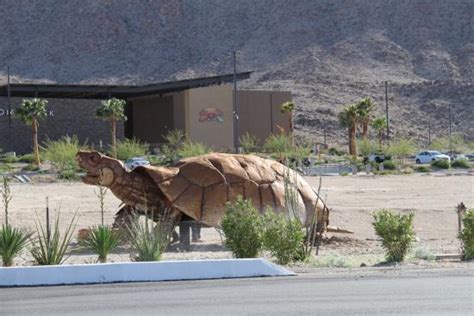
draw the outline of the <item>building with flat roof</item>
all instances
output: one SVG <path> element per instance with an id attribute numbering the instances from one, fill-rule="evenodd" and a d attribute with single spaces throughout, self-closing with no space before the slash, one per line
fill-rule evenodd
<path id="1" fill-rule="evenodd" d="M 114 97 L 126 100 L 125 112 L 128 119 L 117 127 L 117 137 L 135 138 L 155 146 L 164 142 L 164 135 L 172 129 L 182 129 L 191 140 L 201 142 L 216 149 L 234 149 L 236 139 L 245 133 L 249 133 L 262 140 L 281 129 L 289 129 L 289 122 L 286 116 L 280 112 L 280 104 L 291 100 L 291 92 L 272 91 L 237 90 L 236 120 L 234 120 L 233 82 L 234 74 L 223 75 L 144 85 L 71 85 L 49 84 L 13 84 L 0 86 L 0 148 L 4 151 L 14 151 L 20 153 L 31 152 L 32 144 L 30 128 L 11 115 L 20 106 L 23 99 L 36 97 L 48 100 L 48 117 L 40 122 L 39 133 L 40 143 L 48 139 L 57 139 L 65 135 L 77 135 L 80 141 L 96 147 L 108 146 L 110 135 L 108 124 L 95 117 L 95 111 L 102 100 Z M 236 80 L 242 80 L 250 77 L 251 72 L 242 72 L 235 75 Z"/>

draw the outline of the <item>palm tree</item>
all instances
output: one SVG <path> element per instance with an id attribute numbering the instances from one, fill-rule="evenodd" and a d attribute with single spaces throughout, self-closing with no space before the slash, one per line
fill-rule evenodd
<path id="1" fill-rule="evenodd" d="M 374 104 L 370 98 L 366 98 L 364 99 L 363 99 L 359 102 L 357 104 L 358 119 L 361 124 L 362 130 L 362 138 L 366 140 L 368 132 L 368 127 L 372 119 L 372 113 L 374 109 Z"/>
<path id="2" fill-rule="evenodd" d="M 100 107 L 96 111 L 96 116 L 102 119 L 111 123 L 112 149 L 112 156 L 117 159 L 116 132 L 116 125 L 117 121 L 124 121 L 127 119 L 124 113 L 124 107 L 127 101 L 119 99 L 113 98 L 102 102 Z"/>
<path id="3" fill-rule="evenodd" d="M 385 118 L 383 117 L 379 117 L 372 121 L 372 126 L 376 131 L 377 129 L 379 144 L 379 149 L 382 149 L 383 133 L 384 131 L 387 127 L 387 122 Z"/>
<path id="4" fill-rule="evenodd" d="M 48 101 L 35 98 L 33 99 L 24 99 L 20 108 L 15 111 L 15 116 L 21 120 L 24 124 L 31 126 L 32 130 L 33 142 L 33 147 L 35 159 L 35 165 L 39 167 L 41 163 L 40 160 L 39 148 L 38 139 L 38 129 L 40 120 L 46 118 L 47 114 L 46 108 Z"/>
<path id="5" fill-rule="evenodd" d="M 289 123 L 289 131 L 292 132 L 293 132 L 293 112 L 295 108 L 295 104 L 293 102 L 289 101 L 282 103 L 280 107 L 280 111 L 281 113 L 285 113 L 288 115 Z"/>
<path id="6" fill-rule="evenodd" d="M 349 143 L 349 154 L 355 156 L 357 155 L 356 142 L 356 127 L 358 119 L 358 114 L 357 107 L 354 103 L 344 108 L 338 115 L 339 121 L 342 126 L 348 129 Z"/>

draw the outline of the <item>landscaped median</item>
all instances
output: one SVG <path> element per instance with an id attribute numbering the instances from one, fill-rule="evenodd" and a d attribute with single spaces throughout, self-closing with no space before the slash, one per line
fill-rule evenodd
<path id="1" fill-rule="evenodd" d="M 0 268 L 0 287 L 80 284 L 159 281 L 209 279 L 284 276 L 297 275 L 291 271 L 262 259 L 221 259 L 216 260 L 169 261 L 155 262 L 138 262 L 91 264 L 16 267 Z"/>

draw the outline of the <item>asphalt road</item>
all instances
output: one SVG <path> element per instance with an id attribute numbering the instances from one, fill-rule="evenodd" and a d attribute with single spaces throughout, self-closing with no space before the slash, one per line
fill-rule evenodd
<path id="1" fill-rule="evenodd" d="M 298 315 L 304 314 L 319 315 L 391 314 L 474 315 L 474 272 L 466 269 L 462 271 L 445 271 L 405 273 L 378 273 L 362 275 L 358 273 L 339 275 L 304 274 L 296 277 L 174 282 L 95 285 L 20 288 L 0 289 L 0 315 L 170 315 L 242 315 L 249 314 Z"/>

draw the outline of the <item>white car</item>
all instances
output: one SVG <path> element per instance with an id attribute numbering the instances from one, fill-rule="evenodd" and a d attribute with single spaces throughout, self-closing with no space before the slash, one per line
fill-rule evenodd
<path id="1" fill-rule="evenodd" d="M 425 163 L 430 163 L 437 160 L 446 160 L 450 161 L 450 157 L 437 151 L 425 151 L 418 153 L 415 158 L 415 162 L 418 164 Z"/>

